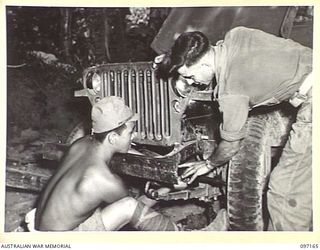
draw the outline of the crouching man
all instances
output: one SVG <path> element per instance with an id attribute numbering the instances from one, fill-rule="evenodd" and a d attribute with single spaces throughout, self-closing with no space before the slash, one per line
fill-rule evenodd
<path id="1" fill-rule="evenodd" d="M 111 96 L 104 98 L 92 107 L 92 125 L 93 133 L 80 139 L 73 144 L 63 159 L 56 173 L 48 183 L 46 188 L 40 198 L 37 208 L 27 214 L 26 221 L 30 231 L 107 231 L 118 230 L 129 223 L 136 229 L 150 231 L 178 231 L 177 225 L 166 217 L 151 209 L 156 202 L 143 196 L 137 200 L 128 196 L 128 190 L 121 178 L 109 170 L 109 163 L 115 153 L 125 153 L 129 150 L 136 121 L 139 114 L 134 114 L 120 97 Z"/>

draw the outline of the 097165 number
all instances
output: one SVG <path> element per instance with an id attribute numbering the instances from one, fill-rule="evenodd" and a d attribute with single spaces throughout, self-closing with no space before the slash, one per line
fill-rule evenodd
<path id="1" fill-rule="evenodd" d="M 319 248 L 319 244 L 300 244 L 300 248 L 305 249 L 318 249 Z"/>

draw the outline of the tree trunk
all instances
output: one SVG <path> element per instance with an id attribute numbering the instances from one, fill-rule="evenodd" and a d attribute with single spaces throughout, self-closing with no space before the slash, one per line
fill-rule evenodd
<path id="1" fill-rule="evenodd" d="M 61 15 L 61 42 L 64 54 L 64 58 L 65 60 L 68 64 L 72 64 L 71 49 L 72 44 L 71 35 L 71 12 L 69 8 L 62 8 L 60 9 Z"/>
<path id="2" fill-rule="evenodd" d="M 110 47 L 109 49 L 110 44 L 110 40 L 111 28 L 109 24 L 109 19 L 107 14 L 107 10 L 105 8 L 103 11 L 104 29 L 104 43 L 106 55 L 107 62 L 111 62 Z"/>

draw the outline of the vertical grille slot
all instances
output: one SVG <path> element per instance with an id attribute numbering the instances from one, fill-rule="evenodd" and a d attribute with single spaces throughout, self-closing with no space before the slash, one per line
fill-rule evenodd
<path id="1" fill-rule="evenodd" d="M 154 94 L 152 90 L 152 83 L 151 72 L 148 68 L 145 72 L 146 91 L 147 100 L 146 105 L 148 114 L 148 121 L 147 119 L 148 125 L 148 138 L 150 139 L 154 139 L 154 117 L 155 115 L 153 111 L 153 108 L 155 104 L 153 98 Z"/>
<path id="2" fill-rule="evenodd" d="M 161 113 L 160 111 L 161 127 L 161 134 L 164 135 L 165 133 L 165 114 L 164 116 L 165 111 L 164 88 L 164 82 L 161 78 L 160 83 L 160 105 L 161 109 L 160 107 Z"/>
<path id="3" fill-rule="evenodd" d="M 136 72 L 133 70 L 131 70 L 130 73 L 129 82 L 129 86 L 131 83 L 131 89 L 130 87 L 131 94 L 129 94 L 129 95 L 131 99 L 131 105 L 133 106 L 129 106 L 133 109 L 134 112 L 139 113 L 138 107 L 137 94 L 138 94 L 136 90 L 137 89 L 136 87 L 137 83 L 136 78 Z"/>
<path id="4" fill-rule="evenodd" d="M 137 94 L 138 100 L 137 104 L 139 108 L 140 120 L 140 131 L 142 139 L 145 139 L 147 131 L 146 130 L 146 120 L 148 119 L 147 115 L 145 111 L 145 100 L 144 81 L 144 75 L 142 70 L 139 70 L 138 75 L 137 90 Z"/>
<path id="5" fill-rule="evenodd" d="M 119 76 L 119 83 L 121 84 L 118 84 L 120 88 L 119 90 L 120 94 L 120 97 L 125 98 L 125 87 L 124 89 L 125 84 L 124 82 L 125 80 L 124 75 L 124 71 L 119 71 L 118 76 L 119 74 L 118 78 Z"/>
<path id="6" fill-rule="evenodd" d="M 160 80 L 160 86 L 161 104 L 161 111 L 162 129 L 162 134 L 166 136 L 170 136 L 171 133 L 170 128 L 170 120 L 169 122 L 170 117 L 169 112 L 170 112 L 169 107 L 169 96 L 168 81 L 162 80 Z"/>
<path id="7" fill-rule="evenodd" d="M 115 90 L 116 96 L 122 97 L 122 76 L 121 78 L 122 72 L 118 70 L 116 74 L 116 79 Z"/>
<path id="8" fill-rule="evenodd" d="M 133 89 L 132 75 L 131 73 L 130 75 L 128 71 L 128 102 L 129 107 L 131 107 L 134 112 L 137 112 L 135 106 L 134 108 L 134 103 L 135 99 L 133 95 L 134 95 L 135 91 Z"/>
<path id="9" fill-rule="evenodd" d="M 147 78 L 145 74 L 145 71 L 139 70 L 139 75 L 141 78 L 142 79 L 141 86 L 143 90 L 143 98 L 142 105 L 144 108 L 144 113 L 143 111 L 144 119 L 144 129 L 146 136 L 148 135 L 149 131 L 149 122 L 150 118 L 149 107 L 150 105 L 148 96 L 149 96 L 147 84 Z"/>
<path id="10" fill-rule="evenodd" d="M 106 84 L 101 84 L 103 85 L 107 85 L 104 88 L 106 92 L 106 96 L 110 96 L 112 95 L 111 92 L 111 81 L 109 72 L 105 72 L 107 73 L 104 73 L 104 77 L 103 78 L 106 82 Z"/>
<path id="11" fill-rule="evenodd" d="M 159 80 L 156 78 L 154 70 L 153 72 L 151 72 L 152 81 L 152 85 L 153 101 L 152 100 L 153 106 L 153 112 L 152 110 L 153 116 L 153 124 L 155 127 L 154 131 L 155 137 L 156 140 L 160 140 L 162 139 L 161 130 L 161 111 L 160 94 L 160 89 Z"/>
<path id="12" fill-rule="evenodd" d="M 116 95 L 115 92 L 116 94 L 115 89 L 115 78 L 114 71 L 110 71 L 109 75 L 110 83 L 110 95 L 112 96 Z"/>
<path id="13" fill-rule="evenodd" d="M 107 88 L 108 84 L 101 84 L 100 89 L 101 93 L 103 93 L 103 96 L 107 96 Z M 106 79 L 107 74 L 106 73 L 102 73 L 100 76 L 102 80 L 102 83 L 107 83 L 107 77 Z"/>
<path id="14" fill-rule="evenodd" d="M 127 104 L 130 108 L 131 107 L 133 106 L 129 104 L 130 100 L 129 89 L 130 85 L 129 87 L 128 72 L 126 69 L 123 73 L 123 81 L 122 79 L 123 85 L 122 87 L 123 91 L 123 96 L 125 100 L 126 106 Z"/>
<path id="15" fill-rule="evenodd" d="M 102 84 L 101 89 L 101 90 L 103 94 L 103 96 L 108 96 L 108 94 L 107 89 L 109 85 L 107 77 L 108 74 L 105 72 L 104 73 L 103 72 L 101 76 L 102 80 L 103 81 L 101 82 L 106 84 Z"/>
<path id="16" fill-rule="evenodd" d="M 132 106 L 130 106 L 133 110 L 134 112 L 139 114 L 141 118 L 139 103 L 140 98 L 139 97 L 139 90 L 138 86 L 137 75 L 135 70 L 131 70 L 130 75 L 130 80 L 132 85 L 131 87 L 132 95 L 129 96 L 132 98 Z M 136 131 L 139 135 L 141 132 L 141 122 L 139 122 L 136 127 Z"/>

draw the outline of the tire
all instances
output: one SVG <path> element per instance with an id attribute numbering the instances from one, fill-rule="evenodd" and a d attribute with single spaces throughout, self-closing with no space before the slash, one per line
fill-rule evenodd
<path id="1" fill-rule="evenodd" d="M 259 115 L 257 116 L 249 117 L 246 124 L 247 130 L 247 135 L 242 141 L 238 152 L 232 159 L 229 164 L 227 190 L 227 207 L 230 223 L 230 231 L 260 231 L 264 230 L 264 224 L 263 220 L 264 216 L 264 207 L 263 205 L 264 191 L 269 173 L 271 168 L 271 147 L 267 144 L 268 132 L 267 120 L 265 115 Z"/>

